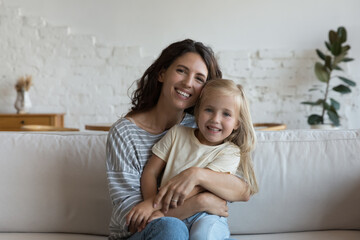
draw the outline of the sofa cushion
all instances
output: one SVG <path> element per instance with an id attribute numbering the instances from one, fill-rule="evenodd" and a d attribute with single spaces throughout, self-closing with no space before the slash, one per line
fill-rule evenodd
<path id="1" fill-rule="evenodd" d="M 309 130 L 293 131 L 257 132 L 258 142 L 253 157 L 255 169 L 259 184 L 260 191 L 247 202 L 237 202 L 229 205 L 229 223 L 232 234 L 251 234 L 289 232 L 336 229 L 360 229 L 360 130 L 319 131 Z"/>
<path id="2" fill-rule="evenodd" d="M 54 233 L 0 233 L 0 240 L 105 240 L 109 239 L 105 236 L 88 235 L 84 234 L 74 234 Z"/>
<path id="3" fill-rule="evenodd" d="M 106 177 L 105 152 L 106 133 L 99 134 L 73 133 L 66 134 L 54 133 L 0 133 L 0 204 L 1 208 L 0 221 L 0 232 L 57 232 L 98 234 L 107 235 L 111 209 Z"/>
<path id="4" fill-rule="evenodd" d="M 231 237 L 232 239 L 249 240 L 356 240 L 360 239 L 360 231 L 348 231 L 345 230 L 341 231 L 321 231 L 299 232 L 288 233 L 268 234 L 245 235 L 232 235 Z"/>

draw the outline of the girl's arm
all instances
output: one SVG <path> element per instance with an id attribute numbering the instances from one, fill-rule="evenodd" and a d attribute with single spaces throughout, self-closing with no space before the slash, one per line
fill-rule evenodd
<path id="1" fill-rule="evenodd" d="M 228 217 L 228 207 L 226 201 L 213 194 L 209 192 L 204 192 L 196 195 L 186 200 L 183 205 L 179 206 L 176 208 L 170 208 L 165 215 L 174 217 L 178 218 L 182 220 L 191 216 L 199 212 L 203 212 L 204 211 L 209 213 L 215 215 L 226 217 Z"/>
<path id="2" fill-rule="evenodd" d="M 163 211 L 168 211 L 170 203 L 172 198 L 178 199 L 178 205 L 183 205 L 186 196 L 193 190 L 195 186 L 200 186 L 218 196 L 228 201 L 248 201 L 250 197 L 250 191 L 248 185 L 243 180 L 236 176 L 226 173 L 217 172 L 204 168 L 192 167 L 185 170 L 170 180 L 168 183 L 161 187 L 153 203 L 158 204 L 162 203 L 162 207 Z"/>

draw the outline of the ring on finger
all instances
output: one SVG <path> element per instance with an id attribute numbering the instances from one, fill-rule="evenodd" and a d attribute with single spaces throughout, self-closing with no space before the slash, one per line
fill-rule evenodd
<path id="1" fill-rule="evenodd" d="M 171 199 L 173 200 L 170 201 L 175 202 L 179 201 L 177 200 Z"/>

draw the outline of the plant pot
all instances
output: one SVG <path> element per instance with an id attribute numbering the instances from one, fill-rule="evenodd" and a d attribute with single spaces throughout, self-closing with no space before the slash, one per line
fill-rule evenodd
<path id="1" fill-rule="evenodd" d="M 313 125 L 309 125 L 311 126 L 311 129 L 329 130 L 335 130 L 340 128 L 336 126 L 335 126 L 332 124 L 317 124 Z"/>
<path id="2" fill-rule="evenodd" d="M 28 112 L 32 105 L 31 102 L 28 91 L 18 91 L 17 93 L 17 97 L 14 105 L 17 110 L 17 113 L 20 114 L 24 114 Z"/>

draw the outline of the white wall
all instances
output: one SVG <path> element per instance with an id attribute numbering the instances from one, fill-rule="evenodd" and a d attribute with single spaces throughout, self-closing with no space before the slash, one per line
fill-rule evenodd
<path id="1" fill-rule="evenodd" d="M 0 50 L 5 53 L 0 59 L 7 62 L 7 67 L 0 67 L 0 111 L 5 112 L 15 111 L 12 107 L 16 95 L 12 85 L 19 75 L 30 73 L 34 76 L 35 84 L 31 93 L 34 106 L 32 111 L 66 111 L 66 124 L 82 128 L 85 123 L 100 121 L 113 121 L 128 108 L 126 90 L 163 47 L 174 41 L 189 37 L 203 42 L 213 47 L 224 71 L 225 76 L 245 85 L 249 93 L 254 121 L 258 122 L 281 121 L 287 123 L 290 128 L 307 128 L 306 115 L 320 110 L 307 108 L 299 103 L 312 97 L 307 91 L 316 81 L 311 69 L 316 59 L 314 48 L 322 48 L 328 31 L 342 25 L 347 28 L 349 36 L 350 56 L 357 60 L 344 66 L 348 76 L 360 84 L 360 1 L 354 0 L 335 1 L 331 0 L 307 0 L 297 1 L 275 0 L 269 1 L 251 0 L 185 0 L 181 1 L 151 0 L 1 0 L 3 16 L 0 21 L 3 30 L 0 36 Z M 342 104 L 341 114 L 343 128 L 360 128 L 360 103 L 359 85 L 352 94 L 339 99 Z M 16 7 L 21 7 L 21 12 L 9 13 Z M 54 54 L 50 49 L 57 49 Z M 14 42 L 9 36 L 14 36 Z M 96 40 L 89 35 L 95 36 Z"/>

